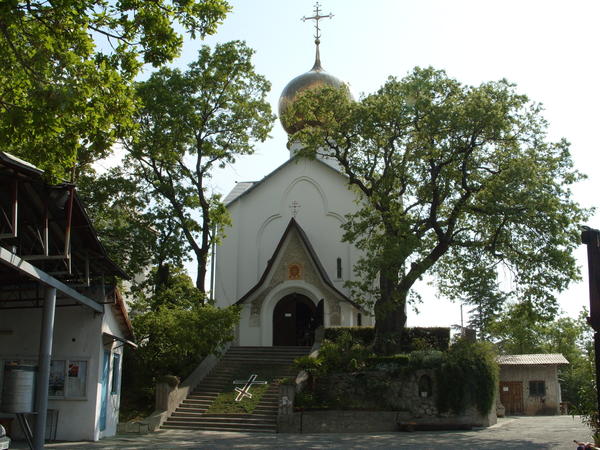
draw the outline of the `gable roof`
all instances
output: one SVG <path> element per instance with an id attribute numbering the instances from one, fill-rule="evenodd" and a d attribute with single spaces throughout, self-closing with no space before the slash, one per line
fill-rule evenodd
<path id="1" fill-rule="evenodd" d="M 301 157 L 297 156 L 291 158 L 258 181 L 242 182 L 237 183 L 236 185 L 225 198 L 224 203 L 226 207 L 228 207 L 241 198 L 248 194 L 259 186 L 289 165 L 293 162 L 297 163 Z M 337 170 L 333 167 L 317 158 L 316 158 L 311 161 L 317 161 L 337 174 L 343 177 L 347 177 L 343 173 Z"/>
<path id="2" fill-rule="evenodd" d="M 228 205 L 235 200 L 247 190 L 251 188 L 251 187 L 258 182 L 252 181 L 248 182 L 236 182 L 235 186 L 224 199 L 224 204 Z"/>
<path id="3" fill-rule="evenodd" d="M 568 365 L 569 363 L 567 359 L 561 354 L 522 354 L 518 355 L 504 355 L 496 357 L 499 365 Z"/>
<path id="4" fill-rule="evenodd" d="M 366 312 L 360 305 L 353 301 L 342 292 L 335 287 L 328 275 L 305 232 L 295 219 L 292 217 L 285 230 L 259 281 L 245 294 L 234 304 L 238 305 L 243 303 L 263 285 L 268 275 L 272 270 L 276 260 L 282 249 L 284 243 L 289 235 L 293 230 L 297 231 L 301 241 L 308 253 L 311 260 L 315 266 L 323 282 L 333 291 L 345 301 L 349 303 L 361 311 Z"/>

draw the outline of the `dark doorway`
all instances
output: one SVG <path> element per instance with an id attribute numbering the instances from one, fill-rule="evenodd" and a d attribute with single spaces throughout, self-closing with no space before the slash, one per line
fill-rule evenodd
<path id="1" fill-rule="evenodd" d="M 300 294 L 291 294 L 282 298 L 275 307 L 273 315 L 273 346 L 309 346 L 313 344 L 314 338 L 314 330 L 316 327 L 316 308 L 313 302 L 305 296 Z"/>

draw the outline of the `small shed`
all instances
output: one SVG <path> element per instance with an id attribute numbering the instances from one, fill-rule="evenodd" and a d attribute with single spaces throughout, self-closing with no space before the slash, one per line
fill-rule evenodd
<path id="1" fill-rule="evenodd" d="M 497 357 L 500 369 L 499 384 L 499 400 L 504 407 L 506 415 L 553 415 L 560 414 L 561 392 L 558 376 L 558 367 L 569 363 L 562 354 L 524 354 L 520 355 L 505 355 Z"/>
<path id="2" fill-rule="evenodd" d="M 95 440 L 116 434 L 119 408 L 123 345 L 133 345 L 133 333 L 123 299 L 117 287 L 119 279 L 128 278 L 126 274 L 110 259 L 100 241 L 74 185 L 69 183 L 49 184 L 41 170 L 25 161 L 0 151 L 0 393 L 0 421 L 10 424 L 11 433 L 17 433 L 24 417 L 32 423 L 32 447 L 42 448 L 45 440 Z M 13 393 L 17 391 L 14 380 L 18 371 L 33 373 L 33 383 L 22 389 L 28 401 L 15 406 Z"/>

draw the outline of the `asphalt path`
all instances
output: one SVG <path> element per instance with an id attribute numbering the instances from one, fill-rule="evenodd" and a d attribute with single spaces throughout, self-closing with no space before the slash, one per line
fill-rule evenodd
<path id="1" fill-rule="evenodd" d="M 104 439 L 97 442 L 58 442 L 46 444 L 46 448 L 55 449 L 232 449 L 240 448 L 247 449 L 350 449 L 367 448 L 390 449 L 524 449 L 575 449 L 574 440 L 591 441 L 591 432 L 581 421 L 579 417 L 565 416 L 539 416 L 537 417 L 509 417 L 499 419 L 497 424 L 491 427 L 467 431 L 409 432 L 385 433 L 285 434 L 250 433 L 224 433 L 220 432 L 167 430 L 143 435 L 126 434 Z M 15 442 L 11 449 L 27 449 L 24 442 Z"/>

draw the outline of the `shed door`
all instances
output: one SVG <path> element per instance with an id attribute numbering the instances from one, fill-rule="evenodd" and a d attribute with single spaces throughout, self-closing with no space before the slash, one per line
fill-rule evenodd
<path id="1" fill-rule="evenodd" d="M 509 382 L 499 382 L 500 394 L 500 398 L 501 402 L 505 408 L 506 415 L 510 415 L 523 414 L 523 386 L 522 382 L 514 381 Z"/>

